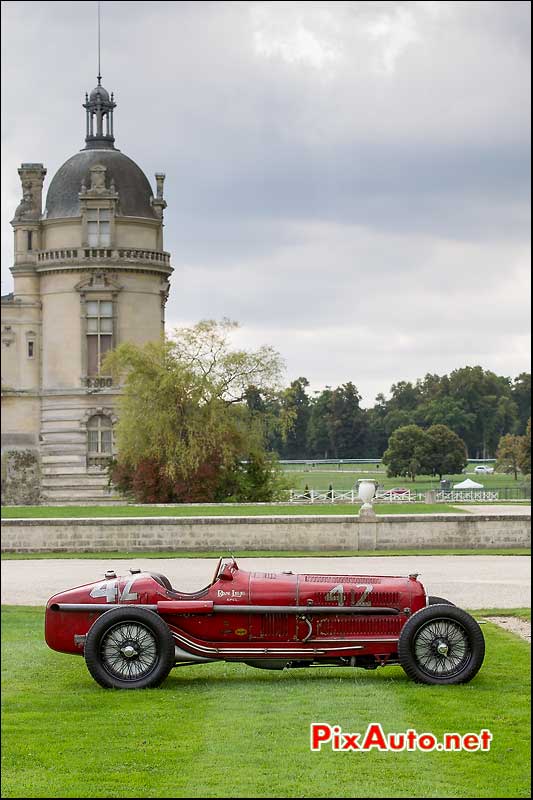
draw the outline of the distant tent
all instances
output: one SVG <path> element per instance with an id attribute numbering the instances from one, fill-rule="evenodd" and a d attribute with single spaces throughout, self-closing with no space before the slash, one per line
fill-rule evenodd
<path id="1" fill-rule="evenodd" d="M 483 485 L 471 480 L 468 478 L 460 483 L 454 484 L 453 489 L 484 489 Z"/>

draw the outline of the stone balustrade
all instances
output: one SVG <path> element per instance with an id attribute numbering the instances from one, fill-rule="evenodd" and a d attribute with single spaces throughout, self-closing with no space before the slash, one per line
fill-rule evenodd
<path id="1" fill-rule="evenodd" d="M 62 266 L 90 264 L 94 262 L 101 265 L 139 264 L 170 268 L 170 252 L 133 248 L 122 248 L 82 247 L 80 248 L 66 248 L 41 251 L 37 253 L 37 269 L 57 264 Z"/>

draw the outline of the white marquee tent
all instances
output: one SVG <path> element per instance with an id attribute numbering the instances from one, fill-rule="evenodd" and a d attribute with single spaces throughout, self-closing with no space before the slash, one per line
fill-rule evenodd
<path id="1" fill-rule="evenodd" d="M 468 478 L 460 483 L 454 484 L 453 489 L 484 489 L 483 485 L 471 480 Z"/>

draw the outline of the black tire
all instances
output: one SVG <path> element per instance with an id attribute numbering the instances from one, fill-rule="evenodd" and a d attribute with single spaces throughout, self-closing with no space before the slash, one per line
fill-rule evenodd
<path id="1" fill-rule="evenodd" d="M 436 604 L 450 605 L 455 607 L 455 604 L 448 600 L 447 599 L 436 596 L 428 596 L 428 605 L 438 605 Z"/>
<path id="2" fill-rule="evenodd" d="M 85 644 L 84 654 L 87 667 L 93 678 L 104 688 L 136 689 L 156 687 L 160 685 L 168 675 L 175 662 L 175 648 L 172 635 L 166 623 L 154 612 L 146 609 L 131 607 L 118 607 L 102 614 L 88 631 Z"/>
<path id="3" fill-rule="evenodd" d="M 416 682 L 430 684 L 457 684 L 469 682 L 478 672 L 483 662 L 485 651 L 485 644 L 483 635 L 479 625 L 469 614 L 453 605 L 442 604 L 428 606 L 415 613 L 406 623 L 400 634 L 398 647 L 399 661 L 407 675 Z"/>

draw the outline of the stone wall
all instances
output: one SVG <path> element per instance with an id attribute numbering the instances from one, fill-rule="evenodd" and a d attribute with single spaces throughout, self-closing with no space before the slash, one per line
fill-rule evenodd
<path id="1" fill-rule="evenodd" d="M 220 552 L 243 550 L 373 550 L 459 548 L 506 548 L 530 546 L 530 514 L 493 516 L 477 514 L 458 515 L 399 515 L 381 516 L 375 521 L 363 521 L 354 516 L 319 517 L 314 516 L 258 517 L 136 518 L 4 520 L 2 526 L 2 551 L 11 552 L 64 551 L 155 551 L 214 550 Z"/>
<path id="2" fill-rule="evenodd" d="M 2 503 L 6 505 L 37 505 L 40 499 L 41 479 L 40 461 L 38 453 L 32 449 L 21 449 L 17 450 L 3 450 L 1 460 L 1 487 Z"/>

